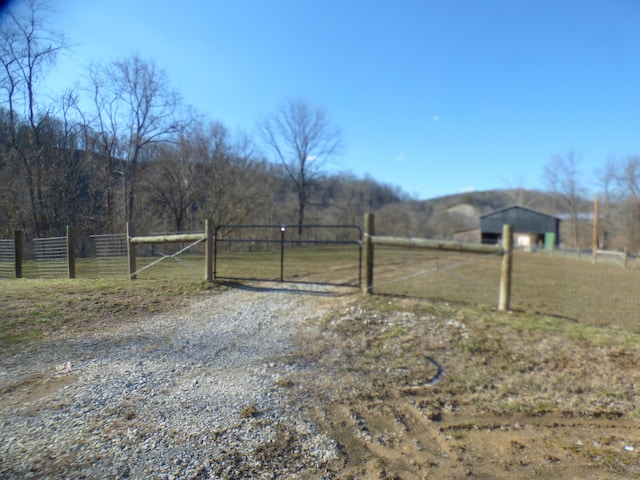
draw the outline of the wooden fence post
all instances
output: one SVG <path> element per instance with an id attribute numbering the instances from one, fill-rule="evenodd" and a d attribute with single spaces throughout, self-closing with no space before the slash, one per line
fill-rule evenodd
<path id="1" fill-rule="evenodd" d="M 592 246 L 593 250 L 593 263 L 596 264 L 597 262 L 597 257 L 599 245 L 599 238 L 598 234 L 599 230 L 599 201 L 597 195 L 594 199 L 594 211 L 593 234 Z"/>
<path id="2" fill-rule="evenodd" d="M 624 269 L 626 269 L 628 268 L 628 264 L 629 252 L 628 246 L 625 246 L 624 248 L 623 261 Z"/>
<path id="3" fill-rule="evenodd" d="M 137 269 L 136 264 L 136 245 L 131 241 L 133 233 L 133 228 L 127 221 L 126 227 L 127 245 L 129 269 L 129 276 L 130 280 L 136 280 L 136 273 L 135 273 Z"/>
<path id="4" fill-rule="evenodd" d="M 206 218 L 205 223 L 205 233 L 206 237 L 205 244 L 205 281 L 209 283 L 213 281 L 213 233 L 210 220 Z"/>
<path id="5" fill-rule="evenodd" d="M 503 240 L 503 253 L 500 286 L 498 311 L 510 311 L 511 291 L 512 269 L 513 243 L 513 235 L 512 226 L 505 224 L 503 227 L 502 242 Z"/>
<path id="6" fill-rule="evenodd" d="M 365 213 L 364 222 L 364 246 L 365 268 L 365 276 L 364 274 L 365 281 L 363 287 L 363 294 L 369 294 L 373 293 L 373 280 L 374 258 L 374 248 L 372 238 L 374 234 L 374 213 Z"/>
<path id="7" fill-rule="evenodd" d="M 67 255 L 68 269 L 68 278 L 73 279 L 75 278 L 76 274 L 75 249 L 75 244 L 74 239 L 73 230 L 71 226 L 67 225 L 66 230 Z"/>
<path id="8" fill-rule="evenodd" d="M 14 244 L 15 278 L 22 278 L 23 276 L 23 239 L 23 232 L 17 229 L 14 233 Z"/>

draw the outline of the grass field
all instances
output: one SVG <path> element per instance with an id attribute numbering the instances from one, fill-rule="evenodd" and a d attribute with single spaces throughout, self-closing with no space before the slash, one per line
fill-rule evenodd
<path id="1" fill-rule="evenodd" d="M 72 323 L 74 315 L 85 314 L 87 322 L 104 311 L 142 313 L 173 306 L 178 299 L 198 294 L 203 290 L 204 256 L 201 252 L 164 259 L 150 268 L 143 269 L 160 257 L 140 256 L 137 262 L 140 272 L 136 281 L 127 280 L 127 261 L 124 257 L 104 260 L 82 259 L 77 260 L 77 278 L 73 280 L 59 279 L 67 274 L 64 262 L 56 262 L 44 269 L 36 262 L 27 262 L 24 268 L 26 280 L 0 280 L 0 308 L 6 312 L 0 329 L 0 338 L 30 338 L 47 327 Z M 610 326 L 630 332 L 640 332 L 639 306 L 640 272 L 606 264 L 597 264 L 555 256 L 517 253 L 514 258 L 512 308 L 517 311 L 534 312 L 562 317 L 590 326 Z M 497 303 L 501 256 L 378 247 L 375 254 L 374 292 L 380 295 L 409 297 L 494 308 Z M 285 250 L 282 274 L 285 281 L 300 281 L 358 286 L 360 254 L 358 246 L 329 246 L 324 247 L 290 248 Z M 241 253 L 219 253 L 215 272 L 220 279 L 247 279 L 280 280 L 280 251 L 275 249 L 267 252 Z M 57 275 L 58 279 L 33 279 L 43 272 Z"/>
<path id="2" fill-rule="evenodd" d="M 640 478 L 639 392 L 640 332 L 638 317 L 640 272 L 564 258 L 521 253 L 514 255 L 513 313 L 496 312 L 500 256 L 377 248 L 373 296 L 364 297 L 353 286 L 353 294 L 321 299 L 336 302 L 335 309 L 313 329 L 301 329 L 300 349 L 281 361 L 305 365 L 300 374 L 281 383 L 308 408 L 308 415 L 343 446 L 348 461 L 343 478 L 427 478 Z M 167 259 L 140 273 L 134 282 L 127 279 L 125 258 L 105 262 L 78 260 L 78 279 L 38 279 L 0 280 L 0 359 L 37 342 L 63 338 L 62 333 L 87 334 L 158 313 L 183 308 L 196 299 L 233 287 L 233 283 L 204 283 L 204 256 L 193 254 Z M 299 248 L 285 251 L 285 280 L 357 284 L 359 252 L 353 248 Z M 279 279 L 281 252 L 221 253 L 218 274 L 235 277 Z M 424 384 L 436 373 L 430 358 L 435 358 L 447 371 L 443 383 L 436 385 Z M 138 267 L 149 265 L 155 257 L 138 257 Z M 39 268 L 31 263 L 25 270 L 35 276 Z"/>
<path id="3" fill-rule="evenodd" d="M 225 288 L 218 285 L 207 285 L 204 281 L 205 265 L 203 252 L 163 259 L 146 270 L 145 267 L 158 260 L 159 256 L 141 256 L 137 258 L 138 275 L 135 281 L 129 280 L 127 259 L 123 257 L 106 259 L 78 259 L 76 263 L 76 279 L 67 279 L 66 262 L 56 261 L 46 265 L 33 261 L 24 263 L 24 279 L 0 279 L 0 309 L 3 313 L 0 323 L 0 346 L 6 347 L 28 341 L 59 330 L 92 327 L 99 328 L 103 324 L 150 313 L 170 310 L 215 288 Z M 358 287 L 359 250 L 355 247 L 324 248 L 310 250 L 298 248 L 287 249 L 285 253 L 284 274 L 285 281 L 296 281 L 351 284 Z M 219 276 L 249 279 L 278 280 L 280 276 L 280 251 L 275 251 L 237 254 L 221 253 L 218 258 Z M 45 274 L 52 278 L 37 278 Z M 231 281 L 228 277 L 220 282 Z"/>
<path id="4" fill-rule="evenodd" d="M 626 270 L 616 265 L 601 263 L 595 265 L 588 261 L 547 255 L 517 252 L 514 256 L 511 306 L 513 310 L 558 316 L 592 326 L 611 326 L 633 332 L 640 332 L 640 270 Z M 497 306 L 500 277 L 501 257 L 495 255 L 463 254 L 456 252 L 443 252 L 385 248 L 377 248 L 374 287 L 376 293 L 492 307 Z"/>
<path id="5" fill-rule="evenodd" d="M 287 248 L 284 250 L 282 276 L 285 281 L 299 281 L 359 286 L 360 250 L 357 245 L 343 246 L 322 246 Z M 223 278 L 277 280 L 281 279 L 281 252 L 275 249 L 267 252 L 241 253 L 234 254 L 228 253 L 222 253 L 218 255 L 217 268 L 217 276 Z"/>

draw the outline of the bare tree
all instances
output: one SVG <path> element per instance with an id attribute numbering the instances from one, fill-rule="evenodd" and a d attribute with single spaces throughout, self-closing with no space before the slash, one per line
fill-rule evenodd
<path id="1" fill-rule="evenodd" d="M 124 156 L 118 136 L 121 135 L 118 122 L 118 112 L 119 98 L 118 91 L 110 80 L 107 74 L 107 66 L 96 63 L 89 65 L 89 77 L 90 85 L 88 89 L 92 99 L 94 110 L 88 123 L 92 126 L 94 133 L 91 144 L 91 150 L 99 167 L 96 172 L 103 185 L 103 205 L 106 217 L 106 226 L 110 232 L 116 232 L 118 223 L 116 218 L 117 203 L 121 203 L 123 222 L 120 226 L 120 232 L 124 231 L 126 220 L 126 173 L 122 160 Z M 116 192 L 119 184 L 123 194 L 121 195 Z"/>
<path id="2" fill-rule="evenodd" d="M 544 168 L 543 177 L 543 181 L 548 190 L 559 198 L 567 209 L 569 213 L 573 228 L 574 240 L 576 248 L 580 246 L 579 226 L 578 222 L 581 202 L 584 201 L 587 191 L 586 187 L 582 184 L 580 168 L 580 158 L 575 152 L 570 151 L 565 155 L 555 155 Z"/>
<path id="3" fill-rule="evenodd" d="M 176 142 L 164 144 L 158 147 L 156 157 L 153 163 L 146 167 L 144 177 L 144 183 L 149 186 L 153 196 L 157 199 L 158 203 L 169 210 L 173 218 L 176 231 L 184 231 L 187 217 L 190 210 L 197 207 L 207 183 L 206 179 L 209 174 L 212 153 L 209 147 L 212 142 L 206 136 L 203 129 L 198 125 L 193 130 L 181 132 Z"/>
<path id="4" fill-rule="evenodd" d="M 170 86 L 167 75 L 153 63 L 136 55 L 107 65 L 94 67 L 91 75 L 94 91 L 94 100 L 97 110 L 96 119 L 99 126 L 105 155 L 110 159 L 118 142 L 119 151 L 128 163 L 127 220 L 135 219 L 136 197 L 139 182 L 140 166 L 145 148 L 168 140 L 180 131 L 180 123 L 177 118 L 179 103 L 179 96 Z"/>
<path id="5" fill-rule="evenodd" d="M 5 93 L 2 100 L 8 107 L 10 130 L 9 139 L 14 158 L 20 162 L 27 180 L 28 198 L 31 213 L 33 230 L 38 233 L 46 232 L 51 226 L 48 214 L 47 183 L 51 178 L 44 153 L 42 133 L 50 119 L 50 112 L 38 103 L 38 83 L 44 76 L 48 69 L 55 61 L 58 54 L 67 47 L 66 39 L 61 35 L 47 28 L 43 21 L 47 12 L 46 2 L 31 0 L 25 5 L 18 5 L 18 10 L 8 9 L 0 38 L 0 62 L 2 66 L 0 85 Z"/>
<path id="6" fill-rule="evenodd" d="M 618 160 L 613 156 L 609 156 L 606 160 L 604 168 L 594 171 L 594 184 L 598 190 L 597 195 L 600 202 L 599 216 L 600 216 L 599 222 L 605 233 L 602 244 L 602 248 L 607 248 L 610 241 L 608 237 L 612 230 L 616 230 L 615 214 L 621 199 L 618 181 Z"/>
<path id="7" fill-rule="evenodd" d="M 312 106 L 308 101 L 298 98 L 287 100 L 272 114 L 261 120 L 258 124 L 259 133 L 264 145 L 274 160 L 281 163 L 294 186 L 298 202 L 297 222 L 300 226 L 304 223 L 305 212 L 309 199 L 309 189 L 310 181 L 316 177 L 326 163 L 341 152 L 343 145 L 341 131 L 330 123 L 326 110 L 320 107 Z"/>
<path id="8" fill-rule="evenodd" d="M 215 121 L 203 126 L 199 123 L 182 132 L 177 141 L 156 147 L 155 161 L 142 165 L 143 182 L 149 203 L 158 208 L 159 216 L 172 218 L 174 228 L 180 231 L 196 222 L 200 226 L 205 219 L 211 220 L 214 226 L 244 222 L 258 207 L 264 209 L 262 202 L 268 181 L 262 164 L 255 161 L 250 141 L 245 137 L 233 139 L 223 124 Z"/>
<path id="9" fill-rule="evenodd" d="M 615 168 L 616 176 L 623 214 L 626 219 L 625 223 L 627 227 L 626 234 L 629 246 L 636 249 L 640 246 L 640 157 L 636 156 L 629 156 Z"/>
<path id="10" fill-rule="evenodd" d="M 17 155 L 11 144 L 11 129 L 8 110 L 0 107 L 0 185 L 3 185 L 0 189 L 0 235 L 4 237 L 11 235 L 16 228 L 25 228 L 27 220 L 30 216 L 28 203 L 22 194 L 26 189 L 26 184 Z"/>
<path id="11" fill-rule="evenodd" d="M 206 218 L 211 220 L 216 227 L 224 224 L 243 223 L 259 209 L 265 209 L 264 201 L 269 183 L 269 179 L 264 164 L 257 161 L 253 144 L 249 138 L 243 135 L 232 137 L 220 123 L 212 125 L 209 131 L 208 152 L 208 173 L 201 208 L 201 214 Z"/>
<path id="12" fill-rule="evenodd" d="M 605 224 L 608 229 L 607 233 L 613 233 L 612 244 L 618 248 L 627 247 L 636 248 L 640 247 L 640 157 L 633 155 L 623 159 L 612 156 L 607 157 L 605 167 L 596 171 L 596 184 L 604 204 L 603 213 Z"/>

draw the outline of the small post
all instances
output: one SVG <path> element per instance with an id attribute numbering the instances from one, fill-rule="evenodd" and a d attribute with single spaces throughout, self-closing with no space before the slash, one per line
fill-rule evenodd
<path id="1" fill-rule="evenodd" d="M 136 264 L 136 245 L 133 243 L 131 241 L 133 233 L 133 228 L 127 221 L 126 226 L 127 246 L 129 269 L 129 276 L 130 280 L 136 280 L 136 273 L 135 273 L 137 269 Z"/>
<path id="2" fill-rule="evenodd" d="M 76 275 L 75 250 L 73 230 L 68 224 L 66 230 L 67 255 L 68 269 L 68 279 L 74 279 Z"/>
<path id="3" fill-rule="evenodd" d="M 372 239 L 374 232 L 374 213 L 365 213 L 364 222 L 364 246 L 365 268 L 365 272 L 364 276 L 365 280 L 363 287 L 363 294 L 373 294 L 373 279 L 374 257 L 374 247 Z"/>
<path id="4" fill-rule="evenodd" d="M 628 263 L 629 251 L 628 246 L 625 246 L 624 248 L 623 261 L 624 269 L 627 269 L 628 267 Z"/>
<path id="5" fill-rule="evenodd" d="M 597 195 L 594 199 L 594 212 L 593 235 L 593 263 L 595 264 L 597 261 L 597 251 L 599 247 L 598 235 L 599 227 L 599 201 Z"/>
<path id="6" fill-rule="evenodd" d="M 503 239 L 503 254 L 501 272 L 498 311 L 510 311 L 511 291 L 512 269 L 513 243 L 513 233 L 512 226 L 505 224 L 503 227 L 502 241 Z"/>
<path id="7" fill-rule="evenodd" d="M 14 250 L 15 272 L 15 278 L 23 278 L 23 268 L 22 270 L 23 263 L 23 232 L 17 229 L 14 233 Z"/>
<path id="8" fill-rule="evenodd" d="M 213 249 L 212 247 L 213 255 L 213 280 L 215 280 L 217 276 L 217 258 L 218 232 L 218 228 L 214 228 Z"/>
<path id="9" fill-rule="evenodd" d="M 205 234 L 206 238 L 205 245 L 205 281 L 209 283 L 213 281 L 213 233 L 211 228 L 211 224 L 209 219 L 205 219 Z"/>
<path id="10" fill-rule="evenodd" d="M 281 246 L 280 271 L 280 282 L 284 282 L 283 281 L 284 274 L 283 276 L 284 268 L 284 239 L 286 228 L 283 224 L 280 228 L 281 235 L 280 244 L 281 242 L 280 248 Z"/>

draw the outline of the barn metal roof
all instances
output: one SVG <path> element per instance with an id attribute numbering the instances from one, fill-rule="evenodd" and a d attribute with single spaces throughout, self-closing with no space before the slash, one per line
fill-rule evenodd
<path id="1" fill-rule="evenodd" d="M 561 219 L 558 217 L 543 213 L 533 209 L 517 205 L 512 206 L 497 210 L 484 215 L 480 216 L 480 219 L 490 216 L 498 214 L 513 209 L 519 209 L 528 211 L 536 214 L 546 216 L 557 220 Z"/>
<path id="2" fill-rule="evenodd" d="M 514 206 L 499 210 L 480 217 L 480 224 L 483 234 L 500 234 L 504 224 L 509 224 L 513 226 L 513 232 L 543 234 L 547 232 L 554 232 L 559 233 L 559 227 L 560 219 L 556 217 L 524 207 L 518 206 Z"/>

